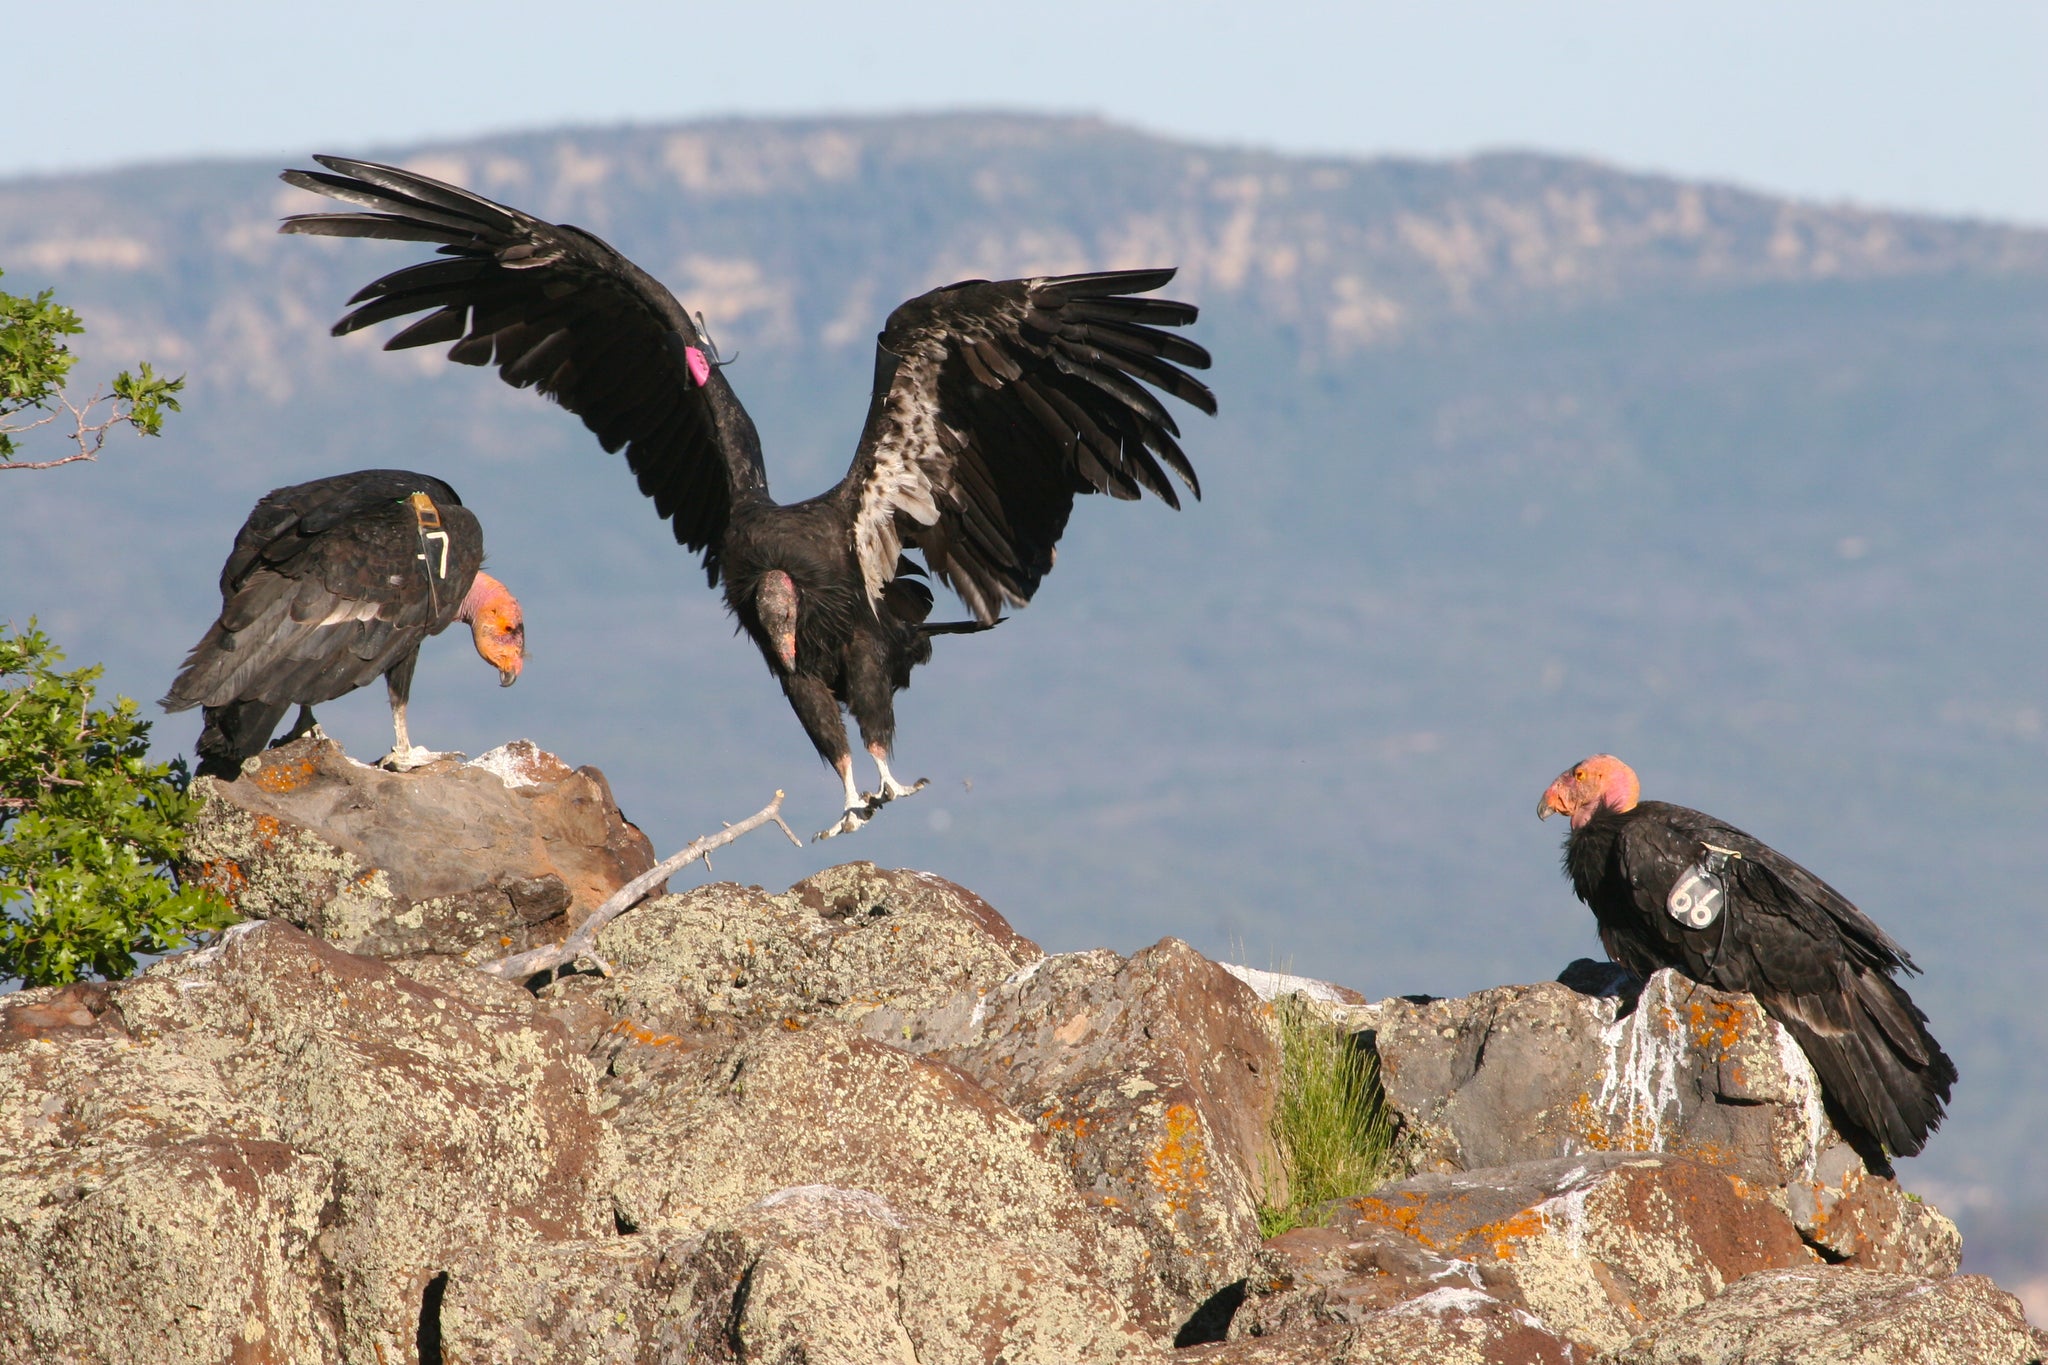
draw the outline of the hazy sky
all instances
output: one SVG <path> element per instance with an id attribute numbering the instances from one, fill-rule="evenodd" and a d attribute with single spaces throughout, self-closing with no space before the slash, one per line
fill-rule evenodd
<path id="1" fill-rule="evenodd" d="M 357 151 L 407 140 L 576 122 L 664 121 L 718 114 L 1000 108 L 1098 113 L 1167 134 L 1295 150 L 1448 154 L 1507 145 L 1587 154 L 1621 164 L 1829 199 L 2048 223 L 2048 2 L 1904 3 L 1875 0 L 1473 4 L 1253 3 L 1135 0 L 860 4 L 757 0 L 713 6 L 645 0 L 449 3 L 352 0 L 345 5 L 0 0 L 8 77 L 0 112 L 0 176 L 210 154 L 302 159 L 309 150 Z"/>

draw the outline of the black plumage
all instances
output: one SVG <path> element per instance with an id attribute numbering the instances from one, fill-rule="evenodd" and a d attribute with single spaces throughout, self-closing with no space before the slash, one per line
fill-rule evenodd
<path id="1" fill-rule="evenodd" d="M 1713 988 L 1750 993 L 1795 1038 L 1820 1078 L 1825 1103 L 1838 1128 L 1880 1170 L 1887 1154 L 1916 1155 L 1940 1122 L 1958 1071 L 1928 1030 L 1928 1020 L 1894 977 L 1919 971 L 1902 947 L 1837 891 L 1799 864 L 1740 830 L 1690 808 L 1639 799 L 1636 774 L 1612 755 L 1598 755 L 1568 769 L 1546 792 L 1538 813 L 1566 813 L 1572 820 L 1563 862 L 1577 894 L 1593 911 L 1609 955 L 1641 976 L 1669 966 Z"/>
<path id="2" fill-rule="evenodd" d="M 1076 495 L 1099 492 L 1130 500 L 1147 491 L 1178 507 L 1169 471 L 1199 497 L 1199 484 L 1156 389 L 1213 414 L 1214 396 L 1182 368 L 1210 364 L 1203 348 L 1164 329 L 1194 322 L 1194 306 L 1141 296 L 1168 283 L 1170 268 L 954 284 L 897 307 L 879 337 L 870 409 L 849 473 L 829 492 L 785 507 L 770 499 L 758 436 L 702 330 L 667 290 L 603 241 L 573 226 L 552 224 L 445 183 L 376 163 L 318 157 L 327 171 L 286 171 L 285 181 L 369 210 L 288 217 L 283 232 L 434 242 L 441 258 L 397 270 L 358 291 L 336 334 L 420 313 L 386 349 L 452 341 L 451 360 L 497 367 L 506 383 L 534 388 L 581 417 L 607 451 L 623 450 L 641 488 L 682 545 L 701 554 L 708 579 L 761 650 L 818 751 L 843 777 L 848 811 L 828 834 L 855 828 L 883 802 L 908 792 L 889 772 L 894 694 L 929 657 L 932 634 L 986 627 L 1030 599 L 1049 569 Z M 862 797 L 854 783 L 840 706 L 851 710 L 881 775 L 877 793 Z M 966 601 L 973 622 L 927 625 L 931 591 L 907 576 L 927 571 Z"/>
<path id="3" fill-rule="evenodd" d="M 418 756 L 405 733 L 404 710 L 422 642 L 458 619 L 470 620 L 479 651 L 510 683 L 524 660 L 523 628 L 515 601 L 481 569 L 484 553 L 481 526 L 449 484 L 404 470 L 364 470 L 274 490 L 258 502 L 239 531 L 220 577 L 222 607 L 218 618 L 191 651 L 162 704 L 168 712 L 204 707 L 204 727 L 197 746 L 202 774 L 233 778 L 245 760 L 261 750 L 293 704 L 304 708 L 294 734 L 312 727 L 311 708 L 383 677 L 391 697 L 397 741 L 388 760 L 403 765 Z"/>

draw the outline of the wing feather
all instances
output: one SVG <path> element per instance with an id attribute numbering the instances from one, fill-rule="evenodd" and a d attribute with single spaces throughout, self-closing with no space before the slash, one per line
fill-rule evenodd
<path id="1" fill-rule="evenodd" d="M 863 440 L 838 494 L 852 504 L 856 554 L 870 601 L 878 603 L 906 548 L 922 549 L 933 574 L 957 592 L 983 624 L 1030 599 L 1050 564 L 1076 495 L 1093 492 L 1133 500 L 1148 491 L 1178 508 L 1169 472 L 1199 498 L 1200 486 L 1178 440 L 1179 428 L 1154 389 L 1213 415 L 1216 404 L 1211 390 L 1180 367 L 1207 368 L 1209 353 L 1185 337 L 1158 329 L 1193 323 L 1198 309 L 1174 300 L 1139 297 L 1170 282 L 1175 271 L 1164 268 L 952 285 L 910 300 L 893 312 L 878 341 L 876 381 Z"/>
<path id="2" fill-rule="evenodd" d="M 428 242 L 440 247 L 439 257 L 397 269 L 358 290 L 333 330 L 340 335 L 413 314 L 425 314 L 386 341 L 386 350 L 450 342 L 449 360 L 475 366 L 495 366 L 509 385 L 532 388 L 580 417 L 608 453 L 630 446 L 632 467 L 644 492 L 689 495 L 657 497 L 657 511 L 672 524 L 677 541 L 701 554 L 715 582 L 718 550 L 736 500 L 767 493 L 756 430 L 716 364 L 705 384 L 697 385 L 686 359 L 687 347 L 710 353 L 709 343 L 672 294 L 602 240 L 573 226 L 554 224 L 416 172 L 370 162 L 321 156 L 325 171 L 287 170 L 286 182 L 364 210 L 300 214 L 285 219 L 281 232 Z M 691 411 L 693 420 L 674 421 L 678 409 Z"/>

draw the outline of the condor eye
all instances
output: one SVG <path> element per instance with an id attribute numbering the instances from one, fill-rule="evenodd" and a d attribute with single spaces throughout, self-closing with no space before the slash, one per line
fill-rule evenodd
<path id="1" fill-rule="evenodd" d="M 1585 770 L 1582 768 L 1574 771 L 1573 778 L 1576 781 L 1584 781 L 1587 775 Z"/>

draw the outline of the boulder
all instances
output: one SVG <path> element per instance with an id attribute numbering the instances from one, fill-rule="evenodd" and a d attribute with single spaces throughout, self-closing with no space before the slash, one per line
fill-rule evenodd
<path id="1" fill-rule="evenodd" d="M 1955 1270 L 1960 1244 L 1952 1224 L 1935 1209 L 1904 1194 L 1890 1177 L 1874 1174 L 1835 1130 L 1822 1103 L 1819 1083 L 1795 1040 L 1748 995 L 1720 992 L 1665 969 L 1640 986 L 1614 965 L 1580 962 L 1558 982 L 1490 989 L 1454 1000 L 1381 1001 L 1363 1021 L 1380 1060 L 1382 1088 L 1401 1125 L 1403 1155 L 1413 1170 L 1474 1170 L 1563 1155 L 1624 1151 L 1669 1152 L 1728 1168 L 1775 1193 L 1805 1237 L 1830 1258 L 1869 1268 L 1944 1275 Z"/>
<path id="2" fill-rule="evenodd" d="M 177 1318 L 192 1304 L 240 1305 L 238 1356 L 195 1345 L 193 1359 L 399 1359 L 415 1340 L 436 1275 L 476 1248 L 592 1237 L 610 1229 L 614 1138 L 591 1108 L 595 1074 L 571 1052 L 566 1034 L 515 987 L 488 1010 L 415 981 L 382 961 L 345 953 L 281 923 L 253 923 L 230 930 L 216 947 L 170 959 L 141 978 L 106 989 L 93 1024 L 0 1028 L 0 1130 L 10 1150 L 0 1169 L 0 1254 L 0 1340 L 59 1341 L 80 1360 L 137 1359 L 138 1323 Z M 115 1304 L 91 1291 L 106 1282 L 84 1268 L 57 1281 L 91 1310 L 84 1317 L 36 1286 L 39 1264 L 100 1255 L 109 1245 L 121 1249 L 102 1275 L 126 1264 L 131 1317 L 108 1327 Z M 48 1019 L 64 992 L 26 992 L 3 1011 Z M 209 1299 L 182 1297 L 215 1271 L 241 1287 Z M 74 994 L 70 1014 L 93 1014 Z"/>
<path id="3" fill-rule="evenodd" d="M 1282 1063 L 1271 1011 L 1239 978 L 1177 939 L 1167 939 L 1127 959 L 1106 951 L 1062 955 L 1030 964 L 986 993 L 963 994 L 933 1011 L 876 1010 L 862 1021 L 867 1034 L 954 1065 L 1038 1126 L 1064 1157 L 1075 1184 L 1108 1225 L 1127 1227 L 1145 1242 L 1147 1277 L 1133 1308 L 1147 1320 L 1179 1326 L 1208 1298 L 1246 1275 L 1259 1248 L 1258 1206 L 1284 1200 L 1284 1174 L 1269 1128 Z"/>
<path id="4" fill-rule="evenodd" d="M 490 958 L 563 938 L 615 890 L 656 862 L 649 840 L 620 814 L 601 772 L 591 767 L 573 769 L 526 740 L 503 746 L 468 764 L 451 757 L 410 772 L 392 773 L 349 759 L 336 742 L 308 737 L 260 754 L 232 783 L 203 777 L 192 788 L 201 799 L 181 856 L 186 877 L 221 893 L 244 917 L 283 920 L 350 951 L 385 957 L 471 952 Z"/>
<path id="5" fill-rule="evenodd" d="M 672 1255 L 671 1275 L 690 1304 L 677 1333 L 685 1359 L 710 1361 L 781 1360 L 889 1362 L 1005 1362 L 1009 1365 L 1164 1358 L 1165 1350 L 1125 1320 L 1116 1301 L 1070 1265 L 963 1224 L 908 1215 L 872 1191 L 818 1185 L 779 1190 L 748 1206 Z"/>
<path id="6" fill-rule="evenodd" d="M 701 1231 L 781 1189 L 814 1184 L 868 1191 L 909 1217 L 969 1226 L 1095 1279 L 1117 1304 L 1132 1304 L 1143 1281 L 1145 1248 L 1130 1230 L 1101 1219 L 1068 1179 L 1065 1163 L 1039 1132 L 956 1068 L 876 1042 L 831 1019 L 764 1030 L 725 1051 L 696 1051 L 659 1086 L 618 1109 L 613 1121 L 621 1143 L 622 1169 L 616 1185 L 617 1220 L 628 1228 L 681 1235 Z"/>
<path id="7" fill-rule="evenodd" d="M 1409 1160 L 1418 1171 L 1471 1170 L 1563 1155 L 1617 1151 L 1667 1151 L 1738 1169 L 1755 1182 L 1776 1186 L 1813 1174 L 1820 1156 L 1838 1142 L 1821 1105 L 1817 1082 L 1795 1042 L 1747 995 L 1722 993 L 1667 969 L 1653 976 L 1625 1014 L 1623 997 L 1586 995 L 1560 982 L 1494 988 L 1456 999 L 1417 1003 L 1396 999 L 1379 1004 L 1372 1037 L 1388 1102 L 1400 1117 Z"/>
<path id="8" fill-rule="evenodd" d="M 116 1142 L 33 1146 L 0 1160 L 0 1360 L 110 1364 L 146 1359 L 165 1365 L 291 1365 L 339 1360 L 338 1323 L 321 1281 L 322 1261 L 313 1248 L 334 1189 L 332 1163 L 270 1140 L 212 1136 L 145 1145 Z"/>
<path id="9" fill-rule="evenodd" d="M 1455 1174 L 1429 1174 L 1392 1184 L 1341 1205 L 1330 1225 L 1340 1232 L 1388 1229 L 1409 1237 L 1427 1251 L 1471 1266 L 1464 1287 L 1531 1313 L 1545 1329 L 1595 1351 L 1626 1344 L 1642 1325 L 1684 1313 L 1747 1274 L 1764 1269 L 1811 1264 L 1816 1258 L 1766 1191 L 1733 1172 L 1686 1158 L 1611 1153 Z"/>
<path id="10" fill-rule="evenodd" d="M 1808 1267 L 1755 1274 L 1680 1317 L 1661 1323 L 1604 1359 L 1607 1365 L 2024 1365 L 2041 1360 L 2041 1348 L 2017 1300 L 1980 1275 L 1936 1279 L 1843 1267 Z"/>
<path id="11" fill-rule="evenodd" d="M 542 1001 L 611 1072 L 608 1089 L 621 1102 L 658 1081 L 681 1056 L 701 1047 L 724 1048 L 751 1031 L 824 1019 L 854 1022 L 876 1008 L 923 1010 L 962 995 L 977 996 L 1044 954 L 982 899 L 938 876 L 857 863 L 825 870 L 772 897 L 760 888 L 721 883 L 644 903 L 606 928 L 599 945 L 611 975 L 576 974 L 559 979 L 542 990 Z"/>
<path id="12" fill-rule="evenodd" d="M 1474 1289 L 1447 1285 L 1362 1318 L 1351 1328 L 1320 1327 L 1280 1336 L 1257 1336 L 1176 1352 L 1174 1359 L 1214 1365 L 1432 1365 L 1581 1365 L 1588 1359 L 1580 1348 L 1550 1332 L 1526 1312 Z"/>

